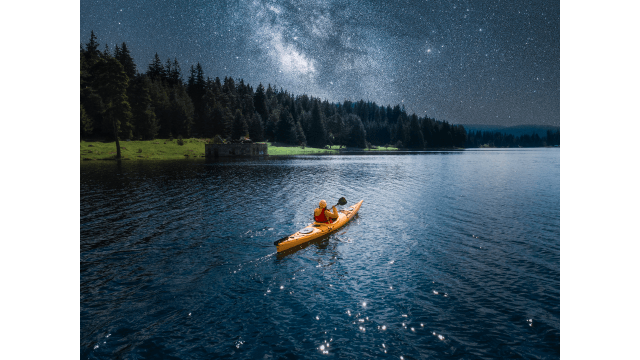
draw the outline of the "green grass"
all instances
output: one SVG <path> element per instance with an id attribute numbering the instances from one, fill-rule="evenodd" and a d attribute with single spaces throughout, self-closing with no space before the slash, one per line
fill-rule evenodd
<path id="1" fill-rule="evenodd" d="M 282 146 L 282 144 L 278 144 L 278 146 L 274 146 L 272 143 L 268 143 L 268 154 L 277 156 L 280 155 L 296 155 L 319 154 L 338 154 L 338 146 L 331 146 L 330 149 L 315 148 L 307 147 L 303 148 L 299 146 Z"/>
<path id="2" fill-rule="evenodd" d="M 191 139 L 184 139 L 184 145 L 181 146 L 177 144 L 177 138 L 172 141 L 166 139 L 162 139 L 139 141 L 120 141 L 122 159 L 129 160 L 169 160 L 201 157 L 205 156 L 205 143 L 204 139 L 189 138 Z M 80 160 L 111 160 L 116 158 L 116 148 L 115 141 L 111 142 L 91 141 L 80 141 Z"/>
<path id="3" fill-rule="evenodd" d="M 190 138 L 184 140 L 184 145 L 181 146 L 177 144 L 177 139 L 172 140 L 162 139 L 138 141 L 120 141 L 122 159 L 127 160 L 172 160 L 190 158 L 204 158 L 205 154 L 205 139 Z M 116 147 L 115 142 L 87 141 L 80 141 L 80 160 L 114 160 L 116 156 Z M 276 156 L 287 155 L 338 154 L 339 145 L 330 146 L 328 149 L 307 147 L 303 148 L 299 146 L 288 146 L 281 144 L 272 145 L 272 143 L 268 143 L 268 154 Z M 369 151 L 393 151 L 398 149 L 393 147 L 379 147 L 376 149 L 363 149 Z"/>
<path id="4" fill-rule="evenodd" d="M 395 147 L 381 147 L 381 146 L 374 149 L 364 149 L 362 150 L 369 151 L 396 151 L 399 149 Z"/>
<path id="5" fill-rule="evenodd" d="M 303 148 L 299 146 L 283 146 L 281 143 L 276 146 L 272 145 L 272 143 L 266 143 L 269 145 L 268 150 L 269 155 L 292 155 L 315 154 L 337 154 L 340 146 L 336 145 L 331 146 L 327 149 L 315 148 L 307 147 Z M 374 149 L 360 149 L 366 151 L 395 151 L 399 149 L 395 147 L 378 147 Z"/>

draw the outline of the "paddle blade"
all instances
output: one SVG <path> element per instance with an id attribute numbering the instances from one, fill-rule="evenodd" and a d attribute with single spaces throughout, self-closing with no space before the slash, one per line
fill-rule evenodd
<path id="1" fill-rule="evenodd" d="M 341 197 L 338 202 L 339 203 L 337 204 L 342 206 L 347 204 L 347 200 L 343 197 Z"/>

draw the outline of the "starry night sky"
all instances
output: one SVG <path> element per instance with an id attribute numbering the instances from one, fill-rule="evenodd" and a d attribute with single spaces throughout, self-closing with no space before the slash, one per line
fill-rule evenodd
<path id="1" fill-rule="evenodd" d="M 93 29 L 102 50 L 107 43 L 112 52 L 116 44 L 126 42 L 140 71 L 145 72 L 156 51 L 164 63 L 177 57 L 186 81 L 189 67 L 200 61 L 206 76 L 242 78 L 256 89 L 258 83 L 271 84 L 297 95 L 305 93 L 335 102 L 365 99 L 383 105 L 403 104 L 408 112 L 458 124 L 515 125 L 560 125 L 560 1 L 392 1 L 293 0 L 275 1 L 253 0 L 219 1 L 82 0 L 80 10 L 80 43 L 86 44 Z"/>

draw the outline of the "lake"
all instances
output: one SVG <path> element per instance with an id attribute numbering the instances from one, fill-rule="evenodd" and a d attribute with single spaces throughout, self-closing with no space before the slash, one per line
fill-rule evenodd
<path id="1" fill-rule="evenodd" d="M 82 359 L 156 358 L 169 359 L 234 358 L 247 359 L 343 358 L 348 359 L 383 358 L 397 359 L 560 358 L 560 149 L 540 148 L 536 149 L 487 149 L 409 153 L 394 155 L 352 155 L 251 158 L 222 161 L 180 161 L 101 162 L 81 163 L 80 244 L 80 351 Z M 350 205 L 365 199 L 357 216 L 335 234 L 288 253 L 277 254 L 273 242 L 308 225 L 321 198 L 331 205 L 344 195 Z"/>

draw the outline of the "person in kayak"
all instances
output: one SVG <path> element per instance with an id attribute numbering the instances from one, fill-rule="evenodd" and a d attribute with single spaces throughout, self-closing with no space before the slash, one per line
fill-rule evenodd
<path id="1" fill-rule="evenodd" d="M 321 200 L 319 204 L 319 208 L 314 209 L 314 221 L 321 223 L 333 223 L 333 220 L 338 218 L 338 212 L 335 206 L 332 207 L 333 213 L 326 209 L 327 205 L 326 200 Z"/>

